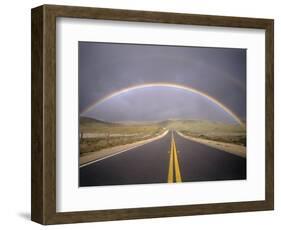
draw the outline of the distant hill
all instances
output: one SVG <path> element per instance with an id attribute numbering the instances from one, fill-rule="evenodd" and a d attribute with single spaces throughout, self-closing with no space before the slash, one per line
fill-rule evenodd
<path id="1" fill-rule="evenodd" d="M 98 124 L 109 124 L 109 122 L 102 121 L 97 119 L 86 117 L 80 117 L 80 124 L 90 124 L 88 123 L 95 124 L 93 123 Z"/>
<path id="2" fill-rule="evenodd" d="M 139 121 L 122 121 L 110 122 L 99 120 L 94 118 L 86 117 L 80 117 L 80 124 L 91 124 L 108 125 L 118 126 L 127 125 L 125 126 L 130 125 L 147 125 L 158 124 L 159 122 Z"/>
<path id="3" fill-rule="evenodd" d="M 86 117 L 80 117 L 80 129 L 84 131 L 87 130 L 98 129 L 102 129 L 106 128 L 107 129 L 113 127 L 120 126 L 120 124 L 113 123 L 107 122 L 92 118 Z"/>
<path id="4" fill-rule="evenodd" d="M 98 133 L 102 134 L 107 133 L 118 135 L 120 136 L 124 135 L 139 134 L 146 134 L 153 135 L 161 131 L 161 127 L 157 124 L 151 123 L 139 123 L 133 122 L 135 123 L 129 122 L 119 123 L 107 122 L 92 118 L 86 117 L 80 117 L 80 132 L 85 133 Z"/>
<path id="5" fill-rule="evenodd" d="M 172 129 L 180 131 L 181 130 L 204 133 L 205 132 L 213 132 L 217 133 L 222 132 L 245 132 L 245 129 L 238 124 L 231 124 L 205 120 L 191 120 L 193 119 L 180 120 L 174 119 L 161 121 L 157 122 L 157 121 L 150 122 L 146 121 L 142 122 L 136 122 L 132 121 L 115 123 L 111 122 L 107 122 L 87 117 L 80 117 L 80 127 L 95 128 L 100 128 L 105 127 L 109 128 L 111 127 L 134 126 L 158 126 L 159 128 Z"/>
<path id="6" fill-rule="evenodd" d="M 199 133 L 208 132 L 245 132 L 245 130 L 241 125 L 237 124 L 231 124 L 212 121 L 204 120 L 168 120 L 157 123 L 159 124 L 159 125 L 168 129 L 181 130 L 185 130 L 195 132 L 201 132 Z"/>

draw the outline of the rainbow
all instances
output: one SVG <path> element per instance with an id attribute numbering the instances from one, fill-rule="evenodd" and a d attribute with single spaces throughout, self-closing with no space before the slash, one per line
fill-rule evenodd
<path id="1" fill-rule="evenodd" d="M 81 111 L 80 115 L 82 115 L 90 111 L 96 106 L 114 97 L 125 93 L 134 90 L 143 88 L 158 87 L 165 87 L 181 89 L 191 92 L 204 97 L 208 99 L 211 102 L 217 105 L 221 108 L 243 127 L 245 127 L 245 125 L 241 119 L 232 111 L 226 106 L 213 97 L 203 92 L 189 86 L 185 86 L 177 84 L 172 83 L 158 82 L 159 83 L 154 83 L 144 84 L 133 86 L 119 90 L 110 94 L 99 100 L 91 104 L 83 110 Z"/>

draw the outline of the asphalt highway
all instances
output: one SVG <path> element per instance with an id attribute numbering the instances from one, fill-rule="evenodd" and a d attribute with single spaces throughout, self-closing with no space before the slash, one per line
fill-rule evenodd
<path id="1" fill-rule="evenodd" d="M 133 184 L 168 183 L 177 183 L 195 181 L 235 180 L 239 180 L 246 179 L 246 159 L 190 140 L 182 137 L 175 132 L 171 131 L 162 138 L 146 144 L 85 166 L 79 168 L 79 186 L 86 186 L 118 185 Z"/>

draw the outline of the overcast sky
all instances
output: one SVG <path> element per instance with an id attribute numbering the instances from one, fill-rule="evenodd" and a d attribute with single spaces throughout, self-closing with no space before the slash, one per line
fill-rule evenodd
<path id="1" fill-rule="evenodd" d="M 234 112 L 244 121 L 246 116 L 246 49 L 207 48 L 149 45 L 119 44 L 107 43 L 79 42 L 79 104 L 80 112 L 90 105 L 111 94 L 125 88 L 137 85 L 160 82 L 173 83 L 194 88 L 215 98 Z M 83 115 L 106 121 L 154 121 L 170 119 L 206 119 L 227 122 L 234 122 L 233 118 L 228 115 L 224 110 L 206 98 L 200 95 L 180 89 L 165 87 L 154 87 L 133 90 L 114 97 L 101 103 Z"/>

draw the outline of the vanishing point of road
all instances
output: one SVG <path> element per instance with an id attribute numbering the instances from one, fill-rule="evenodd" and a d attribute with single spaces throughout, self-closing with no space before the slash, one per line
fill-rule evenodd
<path id="1" fill-rule="evenodd" d="M 246 179 L 246 158 L 241 157 L 189 140 L 177 134 L 176 132 L 171 131 L 163 137 L 154 141 L 107 158 L 82 167 L 80 167 L 80 177 L 79 186 L 121 185 L 128 184 L 168 183 L 175 183 L 197 181 L 230 180 L 239 180 Z"/>

